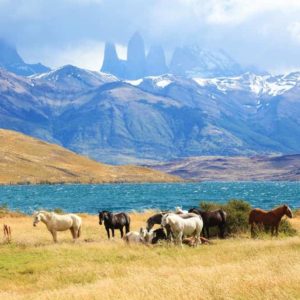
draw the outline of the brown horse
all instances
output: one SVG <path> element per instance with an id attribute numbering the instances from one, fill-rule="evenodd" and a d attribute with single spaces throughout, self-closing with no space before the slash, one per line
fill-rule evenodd
<path id="1" fill-rule="evenodd" d="M 289 217 L 290 218 L 292 218 L 292 212 L 288 205 L 283 205 L 281 206 L 269 211 L 261 210 L 263 209 L 256 208 L 252 210 L 251 211 L 249 215 L 249 223 L 251 226 L 251 235 L 253 238 L 254 234 L 254 224 L 268 226 L 272 227 L 271 228 L 271 233 L 273 236 L 274 232 L 274 228 L 276 231 L 276 237 L 278 234 L 278 229 L 281 218 L 285 215 Z"/>

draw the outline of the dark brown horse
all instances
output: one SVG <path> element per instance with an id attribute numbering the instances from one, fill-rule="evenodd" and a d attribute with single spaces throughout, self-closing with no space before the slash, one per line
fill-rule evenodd
<path id="1" fill-rule="evenodd" d="M 192 208 L 187 212 L 191 213 L 195 213 L 201 216 L 203 220 L 203 233 L 209 239 L 209 228 L 212 227 L 217 226 L 219 227 L 220 235 L 221 238 L 224 238 L 225 234 L 226 219 L 227 215 L 226 212 L 221 209 L 213 211 L 204 211 L 197 208 Z"/>
<path id="2" fill-rule="evenodd" d="M 281 206 L 269 211 L 261 210 L 263 209 L 256 208 L 252 210 L 251 211 L 249 215 L 249 223 L 251 226 L 251 235 L 253 238 L 254 234 L 254 224 L 260 225 L 264 225 L 266 227 L 270 226 L 271 228 L 271 234 L 274 235 L 274 230 L 275 228 L 276 236 L 278 235 L 278 230 L 279 224 L 283 216 L 285 215 L 292 219 L 292 216 L 293 218 L 291 209 L 287 205 L 283 205 Z"/>
<path id="3" fill-rule="evenodd" d="M 99 223 L 101 226 L 103 221 L 107 232 L 108 239 L 109 238 L 110 239 L 110 229 L 112 232 L 112 237 L 114 237 L 114 231 L 115 229 L 119 229 L 121 234 L 122 239 L 124 234 L 123 230 L 124 226 L 127 234 L 130 230 L 130 218 L 128 214 L 123 212 L 115 214 L 108 211 L 102 211 L 100 212 L 99 213 Z"/>

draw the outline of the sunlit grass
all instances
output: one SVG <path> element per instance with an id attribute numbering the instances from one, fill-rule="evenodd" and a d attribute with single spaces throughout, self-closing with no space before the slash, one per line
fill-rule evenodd
<path id="1" fill-rule="evenodd" d="M 129 246 L 124 244 L 117 231 L 115 240 L 107 241 L 104 228 L 99 226 L 97 216 L 82 215 L 84 225 L 81 240 L 76 243 L 72 243 L 70 232 L 58 233 L 59 244 L 53 244 L 51 236 L 42 223 L 33 229 L 31 218 L 27 216 L 17 217 L 5 217 L 0 219 L 0 224 L 9 224 L 13 232 L 13 240 L 11 244 L 1 244 L 0 249 L 0 299 L 113 299 L 117 298 L 134 299 L 294 299 L 300 298 L 300 236 L 273 238 L 266 236 L 260 239 L 251 240 L 248 234 L 239 237 L 222 240 L 214 239 L 212 245 L 202 245 L 197 248 L 166 246 Z M 141 214 L 132 214 L 132 230 L 139 230 L 151 212 Z M 293 225 L 299 232 L 300 226 L 299 217 L 293 220 Z"/>

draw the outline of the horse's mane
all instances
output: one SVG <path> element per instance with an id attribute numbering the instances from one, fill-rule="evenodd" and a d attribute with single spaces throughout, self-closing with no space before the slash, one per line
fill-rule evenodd
<path id="1" fill-rule="evenodd" d="M 279 206 L 271 210 L 271 212 L 276 212 L 282 210 L 283 208 L 288 209 L 288 207 L 285 203 L 284 205 Z"/>

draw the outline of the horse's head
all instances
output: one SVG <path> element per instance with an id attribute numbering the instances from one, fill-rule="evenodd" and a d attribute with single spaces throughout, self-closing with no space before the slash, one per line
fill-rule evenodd
<path id="1" fill-rule="evenodd" d="M 40 222 L 42 217 L 42 213 L 40 212 L 35 212 L 33 216 L 34 219 L 33 224 L 34 227 Z"/>
<path id="2" fill-rule="evenodd" d="M 294 217 L 293 216 L 292 212 L 289 206 L 288 205 L 284 205 L 285 213 L 285 215 L 289 217 L 290 218 Z"/>
<path id="3" fill-rule="evenodd" d="M 164 228 L 168 223 L 168 218 L 169 214 L 164 214 L 166 215 L 163 215 L 161 223 L 161 224 Z"/>
<path id="4" fill-rule="evenodd" d="M 151 242 L 153 238 L 153 232 L 152 230 L 148 232 L 148 230 L 143 228 L 140 228 L 140 232 L 139 232 L 141 240 L 146 243 L 151 243 Z"/>
<path id="5" fill-rule="evenodd" d="M 99 224 L 102 225 L 102 221 L 103 223 L 105 219 L 108 218 L 109 212 L 105 210 L 101 211 L 99 211 Z"/>

